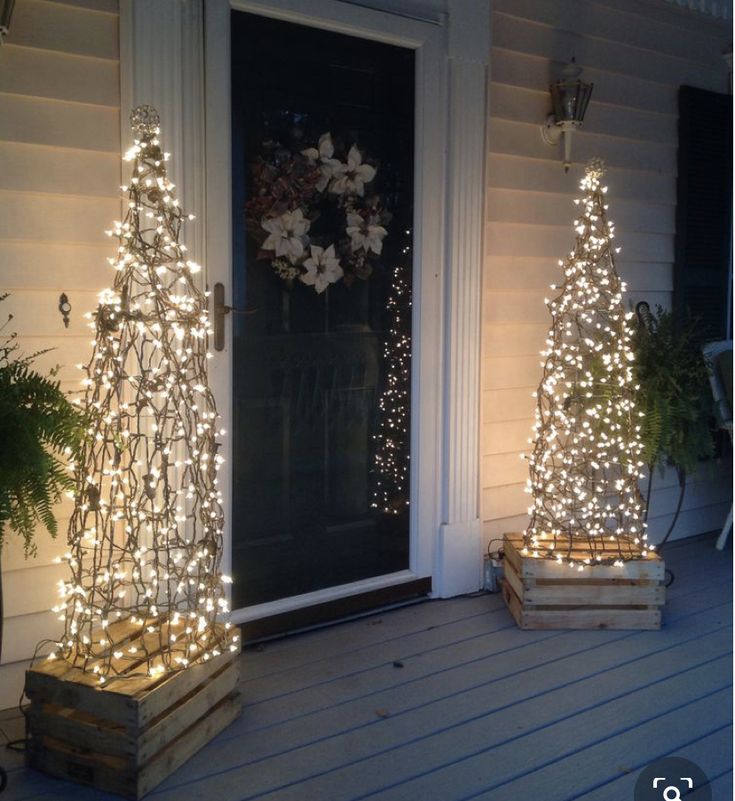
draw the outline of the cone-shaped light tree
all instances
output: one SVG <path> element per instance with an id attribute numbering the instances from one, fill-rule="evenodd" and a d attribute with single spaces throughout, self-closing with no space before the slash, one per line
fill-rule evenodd
<path id="1" fill-rule="evenodd" d="M 530 523 L 524 535 L 525 554 L 554 559 L 580 569 L 589 564 L 623 564 L 625 560 L 644 557 L 651 548 L 646 541 L 643 503 L 638 482 L 643 467 L 639 412 L 635 408 L 631 319 L 633 315 L 625 310 L 623 299 L 625 288 L 615 268 L 614 225 L 607 219 L 606 188 L 600 184 L 605 169 L 601 161 L 591 161 L 580 185 L 584 196 L 575 201 L 581 208 L 574 224 L 576 235 L 575 247 L 562 263 L 564 279 L 555 298 L 546 301 L 553 322 L 543 353 L 543 375 L 538 389 L 535 431 L 527 491 L 531 494 Z"/>
<path id="2" fill-rule="evenodd" d="M 85 397 L 79 402 L 89 418 L 88 438 L 78 462 L 70 467 L 75 475 L 74 507 L 69 526 L 69 579 L 60 583 L 62 602 L 57 608 L 66 630 L 53 657 L 62 657 L 97 675 L 100 684 L 120 673 L 163 674 L 218 655 L 238 639 L 226 618 L 228 610 L 219 566 L 224 522 L 216 474 L 222 460 L 217 451 L 217 411 L 207 380 L 207 340 L 210 333 L 205 298 L 193 275 L 201 269 L 188 258 L 180 237 L 185 218 L 166 173 L 166 159 L 159 142 L 158 114 L 146 105 L 131 114 L 134 144 L 125 158 L 134 165 L 127 193 L 127 215 L 107 233 L 120 239 L 116 257 L 110 261 L 116 271 L 113 287 L 103 291 L 91 325 L 95 332 L 91 361 L 84 369 Z"/>

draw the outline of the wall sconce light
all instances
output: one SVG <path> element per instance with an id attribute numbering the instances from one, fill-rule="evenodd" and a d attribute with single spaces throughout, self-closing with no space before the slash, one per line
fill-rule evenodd
<path id="1" fill-rule="evenodd" d="M 564 140 L 564 168 L 567 173 L 571 165 L 571 141 L 573 131 L 582 125 L 593 87 L 593 83 L 586 83 L 580 80 L 581 69 L 572 57 L 571 62 L 564 67 L 562 79 L 550 84 L 553 111 L 541 127 L 542 138 L 550 147 L 557 144 L 562 136 Z"/>
<path id="2" fill-rule="evenodd" d="M 1 45 L 9 29 L 10 21 L 13 11 L 15 0 L 0 0 L 0 43 Z"/>

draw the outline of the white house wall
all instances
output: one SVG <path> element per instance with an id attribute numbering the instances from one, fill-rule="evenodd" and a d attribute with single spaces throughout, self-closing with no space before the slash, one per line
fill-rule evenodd
<path id="1" fill-rule="evenodd" d="M 573 245 L 574 198 L 585 160 L 597 155 L 607 160 L 610 210 L 620 247 L 619 268 L 630 289 L 630 299 L 669 306 L 673 288 L 677 142 L 677 91 L 680 83 L 720 92 L 728 91 L 728 71 L 721 52 L 731 40 L 730 24 L 660 3 L 643 0 L 494 0 L 492 18 L 483 311 L 481 502 L 485 542 L 525 526 L 529 496 L 523 492 L 528 468 L 519 455 L 528 448 L 535 402 L 531 395 L 540 377 L 539 355 L 550 323 L 543 299 L 559 276 L 557 262 Z M 573 167 L 566 176 L 560 162 L 560 150 L 543 145 L 538 127 L 550 109 L 549 83 L 573 54 L 595 87 L 582 131 L 573 137 Z M 715 465 L 711 471 L 702 468 L 687 490 L 683 510 L 673 538 L 719 529 L 728 513 L 732 476 L 727 466 Z M 656 477 L 649 521 L 654 539 L 666 532 L 677 497 L 676 477 L 672 472 L 663 479 Z"/>
<path id="2" fill-rule="evenodd" d="M 35 362 L 41 370 L 60 364 L 63 389 L 78 388 L 80 372 L 73 365 L 89 359 L 91 334 L 80 315 L 96 306 L 96 293 L 109 282 L 111 242 L 103 233 L 120 214 L 120 149 L 117 0 L 17 0 L 8 39 L 0 48 L 0 287 L 12 295 L 0 305 L 0 319 L 13 312 L 14 319 L 4 332 L 16 330 L 25 353 L 52 346 L 54 350 Z M 21 545 L 10 531 L 2 555 L 5 609 L 5 624 L 0 681 L 0 710 L 18 703 L 24 670 L 40 639 L 58 635 L 60 625 L 49 610 L 56 601 L 56 582 L 66 575 L 66 568 L 52 561 L 64 550 L 70 505 L 62 503 L 57 511 L 60 535 L 53 541 L 40 526 L 37 532 L 38 557 L 26 561 Z M 58 308 L 60 292 L 66 292 L 72 305 L 71 325 L 65 330 Z"/>

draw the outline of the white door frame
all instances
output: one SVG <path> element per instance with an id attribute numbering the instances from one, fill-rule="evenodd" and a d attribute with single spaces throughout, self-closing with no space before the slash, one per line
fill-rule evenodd
<path id="1" fill-rule="evenodd" d="M 431 575 L 435 594 L 444 597 L 478 589 L 482 570 L 479 495 L 480 320 L 486 96 L 490 30 L 489 5 L 448 0 L 448 24 L 421 21 L 336 0 L 121 0 L 121 79 L 123 147 L 131 138 L 125 124 L 129 107 L 142 103 L 156 105 L 161 113 L 163 141 L 173 152 L 170 174 L 180 188 L 183 207 L 196 212 L 201 225 L 188 244 L 196 259 L 204 260 L 207 285 L 222 282 L 230 300 L 232 260 L 230 92 L 230 10 L 241 10 L 410 48 L 416 52 L 415 190 L 411 468 L 410 562 L 408 570 L 235 611 L 232 620 L 239 623 Z M 210 380 L 226 427 L 232 428 L 232 332 L 227 320 L 225 349 L 211 360 Z M 224 570 L 230 572 L 231 551 L 232 441 L 226 436 L 221 479 L 226 515 Z"/>
<path id="2" fill-rule="evenodd" d="M 415 49 L 417 58 L 415 163 L 416 171 L 415 194 L 412 385 L 410 556 L 409 569 L 236 611 L 233 620 L 240 622 L 432 575 L 438 508 L 439 431 L 441 358 L 441 305 L 442 202 L 443 160 L 435 156 L 444 152 L 444 79 L 442 66 L 444 57 L 443 28 L 329 0 L 235 0 L 207 1 L 205 8 L 205 64 L 207 108 L 207 274 L 210 285 L 219 280 L 229 289 L 232 282 L 231 244 L 232 240 L 230 169 L 230 9 L 249 12 Z M 225 350 L 216 357 L 212 377 L 216 398 L 231 400 L 232 326 L 227 326 Z M 231 498 L 231 471 L 223 488 L 226 498 Z M 230 408 L 225 415 L 232 420 Z"/>

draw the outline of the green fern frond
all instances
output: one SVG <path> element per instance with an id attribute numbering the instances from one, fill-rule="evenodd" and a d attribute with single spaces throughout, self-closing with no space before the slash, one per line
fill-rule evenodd
<path id="1" fill-rule="evenodd" d="M 645 416 L 642 420 L 641 431 L 645 452 L 645 460 L 650 467 L 658 465 L 663 469 L 668 461 L 687 472 L 694 470 L 701 459 L 711 458 L 714 448 L 711 423 L 714 407 L 705 364 L 701 351 L 702 338 L 696 323 L 690 320 L 678 327 L 671 312 L 665 311 L 659 306 L 652 318 L 652 330 L 640 326 L 635 335 L 636 377 L 640 388 L 637 404 Z"/>
<path id="2" fill-rule="evenodd" d="M 85 419 L 67 399 L 58 382 L 40 374 L 32 368 L 31 361 L 46 350 L 27 356 L 19 355 L 16 336 L 10 333 L 0 345 L 0 493 L 0 549 L 8 531 L 12 530 L 23 539 L 26 555 L 35 553 L 35 535 L 38 524 L 42 525 L 53 537 L 59 529 L 52 509 L 64 491 L 74 487 L 74 481 L 65 468 L 62 459 L 69 455 L 78 457 L 84 444 Z"/>

